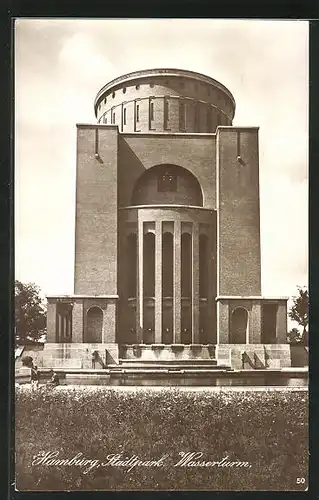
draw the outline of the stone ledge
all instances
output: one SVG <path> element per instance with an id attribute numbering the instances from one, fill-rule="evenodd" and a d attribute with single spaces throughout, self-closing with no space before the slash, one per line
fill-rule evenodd
<path id="1" fill-rule="evenodd" d="M 214 299 L 217 301 L 222 300 L 250 300 L 271 301 L 285 301 L 289 300 L 289 297 L 282 296 L 280 297 L 276 297 L 256 296 L 226 296 L 220 295 L 222 296 L 218 296 Z"/>
<path id="2" fill-rule="evenodd" d="M 66 295 L 60 294 L 62 295 L 46 295 L 47 300 L 48 299 L 85 299 L 89 298 L 96 299 L 118 299 L 120 295 L 99 295 L 79 294 L 74 294 L 70 295 L 64 294 Z"/>

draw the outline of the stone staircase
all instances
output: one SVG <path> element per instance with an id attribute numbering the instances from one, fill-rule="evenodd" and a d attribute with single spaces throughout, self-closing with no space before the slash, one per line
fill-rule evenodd
<path id="1" fill-rule="evenodd" d="M 230 369 L 230 366 L 218 364 L 217 359 L 185 359 L 165 360 L 165 359 L 158 361 L 151 360 L 127 359 L 120 359 L 117 368 L 124 370 L 155 370 L 184 371 L 192 370 L 192 372 L 200 370 L 209 370 Z"/>
<path id="2" fill-rule="evenodd" d="M 108 367 L 110 378 L 110 382 L 122 381 L 124 383 L 140 383 L 153 385 L 170 384 L 176 383 L 179 385 L 184 383 L 187 384 L 192 380 L 194 384 L 198 380 L 207 380 L 214 379 L 222 373 L 231 371 L 230 365 L 222 365 L 218 363 L 216 358 L 208 359 L 163 359 L 155 361 L 154 359 L 129 359 L 121 358 L 118 365 L 109 365 Z"/>

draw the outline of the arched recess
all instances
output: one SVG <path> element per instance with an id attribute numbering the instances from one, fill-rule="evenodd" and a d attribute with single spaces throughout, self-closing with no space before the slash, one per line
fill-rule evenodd
<path id="1" fill-rule="evenodd" d="M 143 243 L 144 251 L 144 255 L 143 259 L 144 263 L 143 279 L 144 285 L 144 297 L 154 297 L 155 293 L 155 237 L 154 233 L 150 232 L 144 235 L 144 245 Z"/>
<path id="2" fill-rule="evenodd" d="M 230 339 L 230 343 L 236 344 L 245 344 L 246 342 L 248 326 L 248 311 L 242 307 L 238 307 L 233 310 L 231 317 Z"/>
<path id="3" fill-rule="evenodd" d="M 101 308 L 96 306 L 93 306 L 88 309 L 87 314 L 87 323 L 86 342 L 93 343 L 102 343 L 103 316 L 103 312 Z"/>
<path id="4" fill-rule="evenodd" d="M 127 236 L 127 242 L 127 291 L 128 297 L 132 298 L 136 297 L 137 285 L 137 234 L 133 233 Z"/>
<path id="5" fill-rule="evenodd" d="M 134 188 L 131 203 L 133 205 L 142 205 L 171 204 L 197 206 L 203 206 L 203 199 L 201 187 L 195 176 L 185 168 L 179 166 L 167 164 L 161 164 L 153 167 L 145 171 L 138 180 Z"/>

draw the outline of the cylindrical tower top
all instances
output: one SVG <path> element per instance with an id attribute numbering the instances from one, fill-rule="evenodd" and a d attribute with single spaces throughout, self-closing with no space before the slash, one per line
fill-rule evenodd
<path id="1" fill-rule="evenodd" d="M 98 92 L 94 104 L 95 114 L 99 123 L 118 125 L 121 132 L 158 132 L 171 133 L 175 132 L 198 133 L 215 133 L 217 125 L 232 125 L 235 109 L 235 101 L 229 90 L 219 82 L 205 75 L 187 70 L 169 69 L 150 69 L 138 71 L 124 75 L 109 82 Z"/>

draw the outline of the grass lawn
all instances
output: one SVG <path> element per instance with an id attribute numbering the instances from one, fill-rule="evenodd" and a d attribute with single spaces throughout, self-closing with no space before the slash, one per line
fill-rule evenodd
<path id="1" fill-rule="evenodd" d="M 26 385 L 16 388 L 16 486 L 18 490 L 233 490 L 304 490 L 307 484 L 308 428 L 308 395 L 306 390 L 295 391 L 282 389 L 274 391 L 233 390 L 213 391 L 208 388 L 201 390 L 183 390 L 168 388 L 157 390 L 141 389 L 128 391 L 105 387 L 65 387 L 56 389 L 31 391 Z M 187 461 L 179 463 L 183 457 Z"/>

